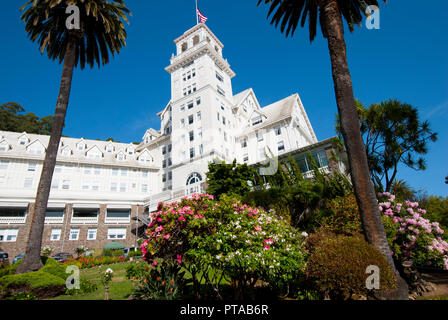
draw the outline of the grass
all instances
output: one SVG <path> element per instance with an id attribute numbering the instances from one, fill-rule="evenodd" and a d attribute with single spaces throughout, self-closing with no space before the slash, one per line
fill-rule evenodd
<path id="1" fill-rule="evenodd" d="M 125 268 L 130 263 L 128 262 L 111 265 L 104 265 L 104 266 L 87 269 L 82 269 L 80 272 L 80 276 L 97 285 L 98 289 L 96 291 L 83 295 L 64 295 L 57 297 L 51 300 L 104 300 L 105 294 L 105 289 L 101 282 L 101 275 L 109 268 L 113 270 L 113 278 L 109 286 L 109 296 L 110 300 L 127 300 L 131 294 L 133 286 L 131 280 L 126 279 L 126 272 Z"/>

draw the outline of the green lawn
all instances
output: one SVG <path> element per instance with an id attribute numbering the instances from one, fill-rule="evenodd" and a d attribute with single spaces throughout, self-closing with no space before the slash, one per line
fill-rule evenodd
<path id="1" fill-rule="evenodd" d="M 113 279 L 109 286 L 109 296 L 111 300 L 127 300 L 131 294 L 133 286 L 131 280 L 126 279 L 126 272 L 125 268 L 130 262 L 121 263 L 112 265 L 107 265 L 95 268 L 87 269 L 81 269 L 80 276 L 85 278 L 89 281 L 97 284 L 98 288 L 96 291 L 83 295 L 72 295 L 74 296 L 65 295 L 59 296 L 51 300 L 104 300 L 105 290 L 101 282 L 101 276 L 109 267 L 114 271 L 113 275 Z"/>

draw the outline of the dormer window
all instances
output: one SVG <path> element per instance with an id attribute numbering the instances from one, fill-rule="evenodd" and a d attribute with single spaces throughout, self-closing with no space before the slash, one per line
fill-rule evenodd
<path id="1" fill-rule="evenodd" d="M 28 142 L 28 138 L 25 136 L 23 136 L 19 138 L 18 143 L 20 145 L 26 145 Z"/>
<path id="2" fill-rule="evenodd" d="M 263 122 L 262 116 L 260 116 L 262 115 L 258 116 L 252 119 L 252 125 L 255 126 Z"/>
<path id="3" fill-rule="evenodd" d="M 114 146 L 112 144 L 108 144 L 106 147 L 106 152 L 109 153 L 113 153 L 115 150 Z"/>
<path id="4" fill-rule="evenodd" d="M 7 141 L 4 141 L 0 143 L 0 151 L 8 151 L 9 149 L 9 145 Z"/>
<path id="5" fill-rule="evenodd" d="M 87 147 L 86 144 L 82 143 L 79 143 L 77 146 L 77 150 L 80 151 L 84 151 L 86 148 Z"/>
<path id="6" fill-rule="evenodd" d="M 70 157 L 72 154 L 72 150 L 70 148 L 66 148 L 62 150 L 62 155 L 65 157 Z"/>
<path id="7" fill-rule="evenodd" d="M 91 149 L 91 150 L 86 153 L 86 157 L 90 159 L 101 159 L 103 156 L 102 152 L 97 148 L 99 147 L 95 147 Z"/>
<path id="8" fill-rule="evenodd" d="M 44 146 L 38 141 L 37 141 L 33 143 L 27 148 L 27 153 L 34 154 L 44 154 L 45 150 Z"/>
<path id="9" fill-rule="evenodd" d="M 120 161 L 124 161 L 126 160 L 126 156 L 122 153 L 119 153 L 117 156 L 117 160 Z"/>
<path id="10" fill-rule="evenodd" d="M 134 152 L 134 148 L 129 148 L 128 147 L 127 152 L 129 155 L 134 155 L 135 151 Z"/>

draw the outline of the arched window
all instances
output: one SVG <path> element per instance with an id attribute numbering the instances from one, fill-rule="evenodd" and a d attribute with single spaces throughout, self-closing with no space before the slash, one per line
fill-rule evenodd
<path id="1" fill-rule="evenodd" d="M 186 42 L 182 44 L 181 48 L 182 52 L 184 52 L 188 49 L 188 45 Z"/>
<path id="2" fill-rule="evenodd" d="M 195 193 L 201 193 L 202 191 L 202 185 L 201 185 L 203 180 L 201 175 L 195 172 L 196 173 L 192 173 L 188 178 L 186 184 L 186 191 L 187 195 L 191 195 Z"/>
<path id="3" fill-rule="evenodd" d="M 196 35 L 193 39 L 193 45 L 197 45 L 200 41 L 199 35 Z"/>

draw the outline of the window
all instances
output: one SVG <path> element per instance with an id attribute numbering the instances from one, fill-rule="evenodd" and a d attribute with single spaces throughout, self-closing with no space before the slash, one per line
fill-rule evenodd
<path id="1" fill-rule="evenodd" d="M 186 189 L 188 195 L 190 195 L 194 193 L 200 193 L 202 188 L 201 186 L 202 180 L 203 180 L 201 175 L 197 173 L 192 173 L 188 178 L 186 184 L 187 188 Z"/>
<path id="2" fill-rule="evenodd" d="M 0 160 L 0 170 L 6 170 L 8 169 L 9 161 L 4 160 Z"/>
<path id="3" fill-rule="evenodd" d="M 258 142 L 262 142 L 264 139 L 264 138 L 263 134 L 259 133 L 258 131 L 256 134 L 257 140 Z"/>
<path id="4" fill-rule="evenodd" d="M 222 119 L 223 125 L 226 125 L 226 119 L 223 115 Z"/>
<path id="5" fill-rule="evenodd" d="M 77 149 L 80 151 L 84 151 L 86 147 L 86 145 L 81 143 L 77 145 Z"/>
<path id="6" fill-rule="evenodd" d="M 141 192 L 143 193 L 147 193 L 148 191 L 148 185 L 146 184 L 142 184 L 141 187 Z"/>
<path id="7" fill-rule="evenodd" d="M 266 156 L 264 148 L 260 148 L 259 151 L 259 158 L 261 159 L 265 159 L 266 157 Z"/>
<path id="8" fill-rule="evenodd" d="M 168 153 L 171 153 L 172 151 L 172 144 L 169 144 L 168 147 Z"/>
<path id="9" fill-rule="evenodd" d="M 185 119 L 181 119 L 180 123 L 181 121 L 181 128 L 185 127 Z"/>
<path id="10" fill-rule="evenodd" d="M 126 239 L 126 229 L 124 228 L 109 228 L 108 231 L 108 238 L 109 240 L 116 239 Z"/>
<path id="11" fill-rule="evenodd" d="M 96 240 L 97 236 L 97 229 L 95 228 L 93 229 L 88 229 L 87 236 L 87 240 Z"/>
<path id="12" fill-rule="evenodd" d="M 16 242 L 18 234 L 18 229 L 0 229 L 0 242 Z"/>
<path id="13" fill-rule="evenodd" d="M 243 139 L 241 142 L 241 147 L 244 148 L 242 149 L 247 148 L 247 139 Z"/>
<path id="14" fill-rule="evenodd" d="M 217 85 L 217 89 L 218 93 L 225 97 L 225 91 L 218 86 Z"/>
<path id="15" fill-rule="evenodd" d="M 5 141 L 1 143 L 0 144 L 0 151 L 7 151 L 9 150 L 9 146 L 7 142 Z"/>
<path id="16" fill-rule="evenodd" d="M 188 121 L 190 125 L 194 123 L 194 117 L 195 116 L 191 115 L 188 117 Z"/>
<path id="17" fill-rule="evenodd" d="M 116 182 L 112 182 L 111 185 L 110 191 L 113 192 L 117 192 L 117 184 Z"/>
<path id="18" fill-rule="evenodd" d="M 285 142 L 281 141 L 279 142 L 278 143 L 278 151 L 284 151 L 285 149 L 284 143 Z"/>
<path id="19" fill-rule="evenodd" d="M 224 81 L 223 77 L 217 72 L 216 73 L 216 77 L 219 81 L 223 83 Z"/>
<path id="20" fill-rule="evenodd" d="M 180 111 L 183 112 L 185 111 L 185 105 L 183 105 L 180 107 Z"/>
<path id="21" fill-rule="evenodd" d="M 202 155 L 203 155 L 203 147 L 202 143 L 199 147 L 199 154 Z"/>
<path id="22" fill-rule="evenodd" d="M 217 118 L 219 122 L 220 120 L 220 113 L 217 113 Z"/>
<path id="23" fill-rule="evenodd" d="M 70 232 L 69 236 L 69 240 L 77 240 L 79 239 L 79 235 L 80 229 L 71 229 Z"/>
<path id="24" fill-rule="evenodd" d="M 52 180 L 51 189 L 53 189 L 58 190 L 59 188 L 59 181 L 58 179 L 54 179 Z"/>
<path id="25" fill-rule="evenodd" d="M 99 191 L 99 182 L 97 181 L 95 181 L 91 183 L 91 187 L 92 191 Z"/>
<path id="26" fill-rule="evenodd" d="M 182 151 L 181 155 L 181 159 L 182 161 L 186 160 L 186 152 L 184 151 Z"/>
<path id="27" fill-rule="evenodd" d="M 228 141 L 227 134 L 228 133 L 224 132 L 224 141 L 227 142 Z"/>
<path id="28" fill-rule="evenodd" d="M 190 159 L 194 158 L 195 156 L 195 150 L 196 149 L 192 148 L 190 150 Z"/>
<path id="29" fill-rule="evenodd" d="M 144 170 L 142 172 L 142 177 L 144 178 L 148 178 L 148 171 Z"/>
<path id="30" fill-rule="evenodd" d="M 126 177 L 128 174 L 128 170 L 126 168 L 122 168 L 121 171 L 121 175 L 122 177 Z"/>
<path id="31" fill-rule="evenodd" d="M 166 158 L 164 161 L 163 159 L 162 166 L 164 168 L 168 167 L 167 166 L 167 163 Z"/>
<path id="32" fill-rule="evenodd" d="M 162 181 L 164 184 L 167 180 L 167 176 L 168 175 L 164 174 L 162 176 Z"/>
<path id="33" fill-rule="evenodd" d="M 168 167 L 172 166 L 172 159 L 170 158 L 168 158 L 167 164 L 168 162 Z"/>
<path id="34" fill-rule="evenodd" d="M 273 130 L 275 130 L 275 134 L 278 136 L 282 134 L 282 131 L 280 126 L 277 127 Z"/>
<path id="35" fill-rule="evenodd" d="M 197 107 L 198 106 L 201 104 L 201 99 L 199 96 L 196 100 Z"/>
<path id="36" fill-rule="evenodd" d="M 24 187 L 25 189 L 29 189 L 32 188 L 33 182 L 33 178 L 25 178 L 24 183 Z"/>
<path id="37" fill-rule="evenodd" d="M 201 112 L 198 112 L 197 115 L 197 120 L 200 121 L 201 121 Z"/>
<path id="38" fill-rule="evenodd" d="M 168 181 L 172 181 L 172 176 L 173 178 L 171 170 L 169 173 L 168 171 Z"/>
<path id="39" fill-rule="evenodd" d="M 188 109 L 192 109 L 194 106 L 194 105 L 193 101 L 189 101 L 191 102 L 188 102 L 187 107 L 188 105 Z"/>
<path id="40" fill-rule="evenodd" d="M 118 176 L 119 169 L 117 168 L 112 168 L 112 176 Z"/>
<path id="41" fill-rule="evenodd" d="M 258 116 L 252 119 L 252 125 L 254 126 L 259 124 L 262 123 L 263 119 L 262 121 L 262 116 L 260 116 L 262 115 Z"/>
<path id="42" fill-rule="evenodd" d="M 84 168 L 84 174 L 86 175 L 90 175 L 91 173 L 92 167 L 88 166 Z"/>
<path id="43" fill-rule="evenodd" d="M 194 131 L 190 131 L 189 134 L 189 141 L 194 141 Z"/>
<path id="44" fill-rule="evenodd" d="M 63 230 L 59 229 L 53 229 L 51 230 L 50 239 L 52 241 L 59 241 L 61 237 L 61 231 Z"/>
<path id="45" fill-rule="evenodd" d="M 167 150 L 166 146 L 163 146 L 162 151 L 162 155 L 166 155 L 167 151 Z"/>
<path id="46" fill-rule="evenodd" d="M 249 161 L 249 157 L 248 154 L 245 154 L 243 158 L 243 161 L 247 163 Z"/>
<path id="47" fill-rule="evenodd" d="M 127 185 L 125 184 L 127 183 L 120 183 L 120 192 L 126 192 Z"/>
<path id="48" fill-rule="evenodd" d="M 198 135 L 201 139 L 202 138 L 202 127 L 198 129 Z"/>
<path id="49" fill-rule="evenodd" d="M 31 163 L 28 163 L 28 172 L 34 172 L 36 171 L 37 163 L 33 162 L 29 162 Z"/>
<path id="50" fill-rule="evenodd" d="M 25 145 L 28 141 L 29 140 L 25 137 L 21 137 L 23 138 L 20 138 L 18 142 L 20 146 L 21 145 Z"/>
<path id="51" fill-rule="evenodd" d="M 62 187 L 63 190 L 69 190 L 70 188 L 70 180 L 63 180 Z"/>
<path id="52" fill-rule="evenodd" d="M 124 154 L 122 153 L 120 153 L 117 155 L 117 159 L 120 161 L 124 161 L 126 158 Z"/>
<path id="53" fill-rule="evenodd" d="M 114 152 L 114 148 L 113 145 L 110 145 L 106 146 L 106 152 L 109 153 L 113 153 Z"/>
<path id="54" fill-rule="evenodd" d="M 94 170 L 94 175 L 101 175 L 101 168 L 97 167 L 95 167 Z"/>

